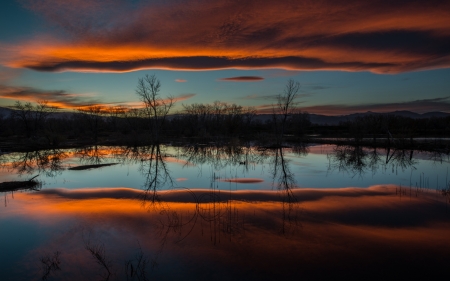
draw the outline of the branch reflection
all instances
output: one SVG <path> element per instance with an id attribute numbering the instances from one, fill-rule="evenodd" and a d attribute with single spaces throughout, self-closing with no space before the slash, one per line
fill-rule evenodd
<path id="1" fill-rule="evenodd" d="M 94 146 L 88 146 L 80 148 L 76 150 L 75 155 L 79 157 L 80 161 L 80 162 L 95 165 L 100 164 L 105 161 L 103 160 L 106 158 L 111 154 L 110 148 L 100 147 L 96 145 L 92 145 Z"/>
<path id="2" fill-rule="evenodd" d="M 328 162 L 328 171 L 331 172 L 336 171 L 350 175 L 352 177 L 356 176 L 361 177 L 370 170 L 372 174 L 375 174 L 380 168 L 385 170 L 390 166 L 393 173 L 397 173 L 399 168 L 402 172 L 409 168 L 415 169 L 416 162 L 413 157 L 415 151 L 411 150 L 399 149 L 392 149 L 388 148 L 383 150 L 376 147 L 370 148 L 359 146 L 352 146 L 342 145 L 334 148 L 332 153 L 327 154 Z"/>
<path id="3" fill-rule="evenodd" d="M 210 146 L 202 145 L 189 145 L 181 147 L 181 153 L 185 156 L 188 163 L 193 163 L 197 165 L 209 164 L 214 170 L 219 170 L 229 166 L 234 166 L 241 165 L 248 171 L 250 166 L 262 163 L 268 156 L 263 150 L 259 150 L 255 147 L 234 145 L 214 145 Z"/>
<path id="4" fill-rule="evenodd" d="M 27 152 L 19 153 L 14 153 L 8 154 L 3 156 L 2 167 L 13 173 L 20 175 L 37 173 L 39 174 L 43 173 L 48 177 L 54 177 L 60 174 L 64 169 L 62 164 L 63 160 L 70 156 L 63 150 L 57 149 L 53 149 L 49 150 L 44 150 Z"/>
<path id="5" fill-rule="evenodd" d="M 284 148 L 280 147 L 273 150 L 272 163 L 271 161 L 272 167 L 273 187 L 274 185 L 280 193 L 282 198 L 282 226 L 281 230 L 282 234 L 286 234 L 289 232 L 295 232 L 300 225 L 299 218 L 299 203 L 293 191 L 296 187 L 295 175 L 292 172 L 289 165 L 289 160 L 285 158 L 284 152 Z M 307 151 L 306 147 L 299 146 L 294 149 L 298 154 L 306 154 Z"/>

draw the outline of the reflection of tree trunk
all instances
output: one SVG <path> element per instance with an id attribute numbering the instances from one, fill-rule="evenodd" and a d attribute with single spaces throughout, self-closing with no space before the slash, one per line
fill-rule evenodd
<path id="1" fill-rule="evenodd" d="M 150 147 L 148 159 L 145 159 L 147 149 L 143 151 L 143 156 L 141 159 L 141 166 L 140 168 L 143 174 L 146 175 L 146 180 L 144 186 L 144 197 L 142 198 L 144 202 L 149 201 L 153 204 L 159 200 L 158 195 L 158 190 L 162 187 L 167 183 L 173 184 L 168 168 L 163 158 L 160 145 L 155 144 Z"/>
<path id="2" fill-rule="evenodd" d="M 288 162 L 285 158 L 283 153 L 283 148 L 280 147 L 275 150 L 273 165 L 273 182 L 277 181 L 278 190 L 281 192 L 282 199 L 282 233 L 285 234 L 291 226 L 298 226 L 298 219 L 297 215 L 295 211 L 295 207 L 298 202 L 293 192 L 293 188 L 295 188 L 295 179 L 292 173 L 289 168 Z"/>

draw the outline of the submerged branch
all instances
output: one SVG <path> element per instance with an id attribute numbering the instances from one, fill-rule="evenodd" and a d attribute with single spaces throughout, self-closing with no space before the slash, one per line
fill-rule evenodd
<path id="1" fill-rule="evenodd" d="M 27 190 L 29 189 L 34 190 L 38 190 L 40 185 L 39 181 L 33 180 L 39 175 L 37 175 L 26 181 L 18 181 L 4 182 L 0 183 L 0 192 L 5 192 L 21 190 Z"/>

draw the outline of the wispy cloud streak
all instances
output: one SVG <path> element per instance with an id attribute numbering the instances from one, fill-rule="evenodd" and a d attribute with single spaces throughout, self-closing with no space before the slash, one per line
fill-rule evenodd
<path id="1" fill-rule="evenodd" d="M 49 105 L 55 106 L 59 108 L 70 109 L 76 109 L 95 105 L 104 107 L 121 105 L 122 106 L 134 108 L 143 107 L 142 102 L 105 102 L 98 99 L 92 94 L 71 93 L 64 90 L 45 90 L 28 87 L 9 86 L 0 84 L 0 98 L 17 101 L 34 102 L 43 100 L 48 101 Z M 177 102 L 186 100 L 195 96 L 195 93 L 186 93 L 172 98 L 172 102 Z M 168 102 L 168 99 L 163 99 L 164 102 Z"/>
<path id="2" fill-rule="evenodd" d="M 0 98 L 8 99 L 12 100 L 25 101 L 35 102 L 41 100 L 46 100 L 51 105 L 63 108 L 73 108 L 84 107 L 90 105 L 98 105 L 102 103 L 91 95 L 85 94 L 81 94 L 69 93 L 63 90 L 52 90 L 48 91 L 34 88 L 30 87 L 17 87 L 2 85 L 0 83 Z"/>

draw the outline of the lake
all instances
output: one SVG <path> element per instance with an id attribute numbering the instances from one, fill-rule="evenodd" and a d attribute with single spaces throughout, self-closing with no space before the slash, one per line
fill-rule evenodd
<path id="1" fill-rule="evenodd" d="M 226 146 L 210 144 L 166 145 L 130 148 L 98 146 L 0 154 L 0 182 L 27 181 L 35 176 L 39 183 L 34 189 L 3 192 L 0 216 L 0 280 L 171 280 L 181 278 L 188 280 L 246 280 L 301 279 L 318 280 L 341 277 L 352 280 L 422 278 L 432 279 L 446 272 L 450 245 L 450 196 L 449 155 L 436 152 L 313 144 L 274 149 L 251 146 Z"/>

